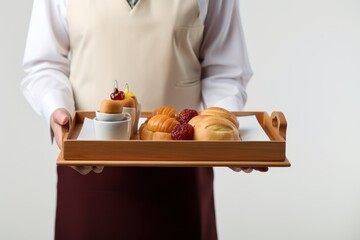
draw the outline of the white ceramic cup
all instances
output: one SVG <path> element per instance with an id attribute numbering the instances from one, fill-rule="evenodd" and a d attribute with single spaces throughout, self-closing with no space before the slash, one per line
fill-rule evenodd
<path id="1" fill-rule="evenodd" d="M 130 114 L 132 120 L 131 125 L 132 130 L 131 135 L 135 134 L 136 132 L 137 134 L 137 125 L 139 117 L 138 115 L 137 108 L 123 107 L 123 113 L 126 113 Z M 138 104 L 138 109 L 140 108 L 140 104 Z"/>
<path id="2" fill-rule="evenodd" d="M 139 102 L 137 105 L 137 112 L 134 124 L 133 130 L 133 134 L 137 134 L 138 132 L 139 125 L 138 127 L 140 116 L 141 118 L 141 105 Z"/>
<path id="3" fill-rule="evenodd" d="M 124 113 L 116 113 L 112 114 L 108 113 L 102 113 L 98 110 L 97 112 L 96 110 L 96 116 L 97 120 L 102 121 L 119 121 L 125 119 L 126 116 L 128 116 Z"/>
<path id="4" fill-rule="evenodd" d="M 131 118 L 130 116 L 126 116 L 123 120 L 117 121 L 101 121 L 96 118 L 94 120 L 95 138 L 98 140 L 129 140 L 131 136 L 132 127 L 131 122 Z"/>

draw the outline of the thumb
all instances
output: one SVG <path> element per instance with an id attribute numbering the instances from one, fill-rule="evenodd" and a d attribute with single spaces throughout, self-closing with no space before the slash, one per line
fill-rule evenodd
<path id="1" fill-rule="evenodd" d="M 53 131 L 56 142 L 60 150 L 62 147 L 62 141 L 63 135 L 62 130 L 62 126 L 66 125 L 69 121 L 70 120 L 70 116 L 66 109 L 64 109 L 58 108 L 60 109 L 56 109 L 52 114 L 51 119 L 51 127 Z"/>
<path id="2" fill-rule="evenodd" d="M 66 110 L 62 109 L 60 109 L 56 110 L 53 114 L 53 118 L 55 123 L 64 126 L 62 125 L 66 125 L 69 121 L 69 116 Z"/>

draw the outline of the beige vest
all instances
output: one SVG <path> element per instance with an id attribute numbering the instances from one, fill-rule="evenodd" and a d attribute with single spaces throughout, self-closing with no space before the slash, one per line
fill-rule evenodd
<path id="1" fill-rule="evenodd" d="M 200 13 L 197 0 L 140 0 L 132 10 L 128 4 L 127 0 L 68 0 L 68 19 L 71 48 L 71 73 L 70 78 L 74 93 L 77 110 L 95 110 L 99 108 L 101 100 L 109 97 L 114 85 L 114 80 L 118 80 L 120 89 L 129 82 L 130 90 L 134 91 L 142 105 L 142 111 L 150 111 L 156 107 L 164 105 L 169 105 L 179 110 L 186 108 L 199 108 L 201 97 L 200 89 L 201 66 L 199 62 L 199 51 L 203 35 L 204 26 L 200 18 Z"/>

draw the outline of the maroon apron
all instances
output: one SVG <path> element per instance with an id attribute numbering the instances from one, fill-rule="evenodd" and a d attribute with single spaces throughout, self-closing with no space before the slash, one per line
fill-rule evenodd
<path id="1" fill-rule="evenodd" d="M 208 240 L 217 239 L 213 192 L 213 168 L 176 168 L 120 167 L 105 167 L 103 173 L 97 174 L 92 172 L 85 176 L 68 167 L 58 167 L 58 185 L 56 218 L 55 239 L 60 240 L 124 239 L 128 240 L 135 239 L 183 239 L 197 239 Z"/>
<path id="2" fill-rule="evenodd" d="M 162 105 L 169 105 L 180 110 L 184 108 L 195 108 L 200 105 L 200 90 L 201 67 L 199 55 L 204 29 L 197 0 L 140 0 L 134 9 L 130 8 L 125 0 L 104 1 L 100 0 L 69 0 L 67 18 L 69 26 L 69 35 L 71 42 L 71 72 L 70 79 L 73 87 L 77 110 L 96 110 L 102 99 L 107 98 L 114 80 L 128 81 L 140 101 L 143 111 L 153 109 Z M 213 168 L 157 168 L 125 167 L 106 167 L 101 174 L 91 173 L 84 176 L 68 167 L 58 167 L 58 189 L 55 236 L 57 240 L 124 239 L 128 240 L 135 239 L 200 239 L 207 240 L 216 239 L 216 231 L 213 192 Z"/>

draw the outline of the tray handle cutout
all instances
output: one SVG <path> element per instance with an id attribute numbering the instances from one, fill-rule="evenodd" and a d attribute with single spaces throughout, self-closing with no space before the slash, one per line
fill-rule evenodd
<path id="1" fill-rule="evenodd" d="M 285 116 L 282 112 L 274 112 L 271 114 L 272 126 L 277 130 L 281 137 L 285 139 L 286 141 L 286 136 L 287 122 Z"/>

